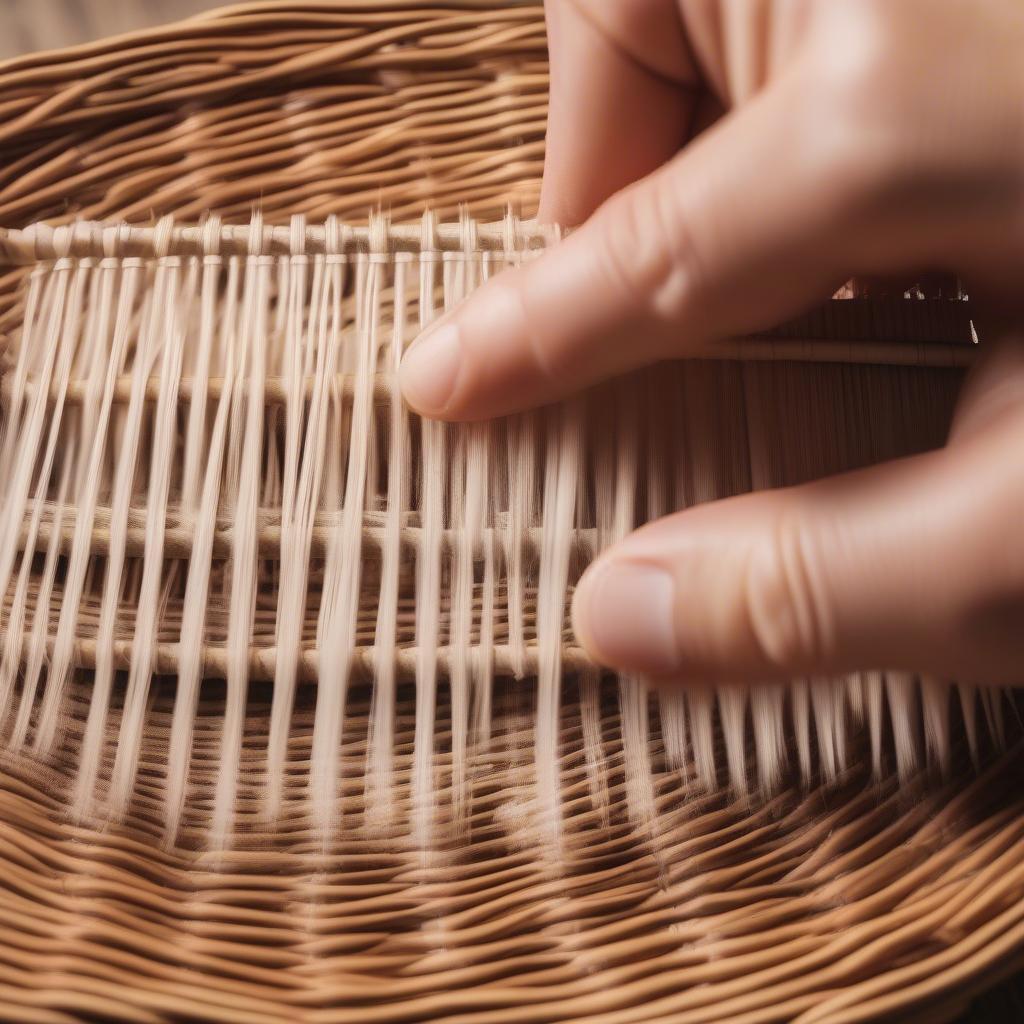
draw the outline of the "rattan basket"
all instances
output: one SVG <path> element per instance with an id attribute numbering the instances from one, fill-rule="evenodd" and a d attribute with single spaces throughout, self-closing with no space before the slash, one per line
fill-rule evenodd
<path id="1" fill-rule="evenodd" d="M 60 760 L 5 759 L 0 787 L 0 1016 L 13 1021 L 155 1020 L 348 1022 L 765 1021 L 954 1020 L 979 993 L 1024 964 L 1024 802 L 1018 782 L 1024 749 L 1015 744 L 977 769 L 961 749 L 950 776 L 872 783 L 867 766 L 830 786 L 787 789 L 763 802 L 698 792 L 665 763 L 659 735 L 651 735 L 656 820 L 640 827 L 629 819 L 619 720 L 610 699 L 598 720 L 583 716 L 577 680 L 567 677 L 561 728 L 564 842 L 556 857 L 544 842 L 509 825 L 509 807 L 529 785 L 532 705 L 529 679 L 496 693 L 497 746 L 477 765 L 469 832 L 425 856 L 404 837 L 357 826 L 371 817 L 360 782 L 369 696 L 357 696 L 341 751 L 348 830 L 328 851 L 303 817 L 271 824 L 259 817 L 258 771 L 240 797 L 244 827 L 230 852 L 207 849 L 187 827 L 172 846 L 162 832 L 160 790 L 174 680 L 147 717 L 138 798 L 127 821 L 102 827 L 69 822 L 65 806 L 76 775 L 75 744 L 91 695 L 85 671 L 75 689 L 70 735 Z M 510 206 L 529 216 L 539 192 L 548 72 L 541 5 L 458 0 L 418 8 L 403 0 L 272 2 L 234 6 L 172 27 L 0 64 L 0 227 L 84 219 L 144 223 L 169 214 L 190 223 L 212 210 L 229 223 L 247 222 L 256 207 L 269 224 L 332 214 L 357 222 L 379 206 L 400 222 L 424 211 L 499 219 Z M 931 341 L 956 342 L 970 329 L 963 310 L 895 313 L 878 304 L 860 315 L 858 334 L 890 344 L 924 329 Z M 205 689 L 196 727 L 191 820 L 201 817 L 215 777 L 223 698 L 214 683 Z M 943 396 L 913 447 L 936 441 L 956 388 L 958 371 L 934 368 L 873 370 Z M 308 764 L 312 695 L 303 694 L 289 741 L 288 787 L 300 791 Z M 21 315 L 26 266 L 0 267 L 0 335 L 14 331 Z M 269 700 L 253 694 L 242 760 L 255 763 L 267 730 Z M 582 733 L 598 729 L 588 740 L 604 757 L 606 792 L 590 792 Z M 397 716 L 400 750 L 410 748 L 415 702 L 403 691 Z M 408 800 L 409 758 L 400 754 L 394 770 L 400 801 Z M 807 329 L 828 336 L 834 313 Z"/>

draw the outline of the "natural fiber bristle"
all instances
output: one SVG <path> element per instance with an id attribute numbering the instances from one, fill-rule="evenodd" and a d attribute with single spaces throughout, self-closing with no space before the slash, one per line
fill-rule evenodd
<path id="1" fill-rule="evenodd" d="M 572 643 L 566 611 L 575 579 L 598 550 L 666 512 L 756 487 L 777 486 L 929 444 L 940 437 L 949 402 L 934 400 L 936 382 L 891 367 L 683 362 L 636 376 L 553 409 L 463 428 L 421 421 L 406 410 L 396 385 L 400 356 L 415 334 L 496 271 L 538 253 L 543 235 L 510 217 L 501 225 L 438 224 L 428 215 L 415 233 L 374 217 L 365 229 L 295 220 L 289 229 L 197 227 L 34 229 L 4 236 L 5 252 L 35 257 L 5 386 L 0 475 L 6 482 L 0 540 L 0 593 L 6 594 L 0 696 L 8 747 L 52 758 L 64 742 L 70 695 L 79 672 L 91 670 L 92 692 L 78 754 L 74 814 L 123 817 L 137 792 L 142 743 L 158 673 L 178 676 L 161 791 L 169 838 L 177 836 L 190 796 L 194 720 L 207 678 L 226 681 L 217 775 L 207 811 L 207 843 L 223 850 L 235 840 L 250 687 L 257 679 L 274 682 L 259 798 L 268 822 L 284 816 L 294 704 L 303 688 L 316 687 L 305 801 L 324 842 L 346 829 L 338 750 L 353 684 L 373 684 L 365 761 L 365 793 L 378 827 L 408 829 L 421 848 L 436 842 L 438 822 L 465 829 L 475 780 L 470 767 L 491 748 L 493 695 L 503 676 L 535 678 L 533 794 L 521 804 L 544 832 L 557 836 L 562 812 L 559 711 L 566 673 L 580 672 L 583 691 L 593 694 L 597 678 Z M 642 679 L 624 678 L 618 688 L 627 807 L 639 823 L 655 816 L 649 745 L 659 731 L 671 766 L 710 790 L 727 781 L 739 794 L 774 793 L 790 773 L 836 781 L 852 763 L 855 731 L 864 723 L 872 769 L 909 775 L 927 761 L 946 771 L 953 746 L 949 687 L 876 672 L 854 679 L 797 681 L 791 686 L 653 691 Z M 410 804 L 394 801 L 396 689 L 407 678 L 416 685 Z M 964 688 L 955 707 L 975 756 L 988 731 L 1001 740 L 998 703 Z M 596 801 L 604 786 L 596 718 L 583 717 L 589 790 Z M 859 381 L 873 387 L 871 419 L 842 400 Z M 451 758 L 446 808 L 439 807 L 438 757 Z M 438 736 L 436 708 L 450 704 L 450 734 Z M 789 342 L 764 342 L 760 356 L 787 355 Z"/>

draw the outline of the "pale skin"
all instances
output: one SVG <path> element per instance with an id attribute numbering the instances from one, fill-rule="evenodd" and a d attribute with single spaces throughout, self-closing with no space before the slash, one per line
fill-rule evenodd
<path id="1" fill-rule="evenodd" d="M 573 606 L 577 637 L 595 659 L 613 667 L 682 679 L 756 681 L 875 668 L 903 669 L 981 683 L 1024 683 L 1024 126 L 1024 4 L 1005 0 L 548 0 L 553 85 L 540 219 L 579 227 L 542 259 L 493 279 L 412 346 L 401 371 L 408 403 L 425 415 L 454 420 L 478 419 L 551 402 L 606 378 L 770 326 L 824 299 L 849 278 L 945 272 L 959 275 L 985 316 L 984 360 L 965 386 L 947 446 L 941 450 L 795 488 L 747 495 L 681 512 L 643 528 L 602 556 L 582 577 Z"/>

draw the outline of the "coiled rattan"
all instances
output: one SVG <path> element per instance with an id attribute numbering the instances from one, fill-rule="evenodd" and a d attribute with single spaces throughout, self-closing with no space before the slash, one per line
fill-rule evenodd
<path id="1" fill-rule="evenodd" d="M 54 763 L 9 757 L 0 781 L 0 1014 L 10 1020 L 423 1021 L 766 1021 L 953 1020 L 979 992 L 1024 962 L 1024 803 L 1013 720 L 1006 722 L 1009 751 L 985 757 L 980 775 L 960 747 L 950 776 L 872 783 L 865 768 L 831 787 L 789 788 L 765 803 L 695 792 L 686 773 L 668 769 L 658 734 L 651 737 L 657 815 L 642 826 L 628 820 L 618 717 L 610 710 L 599 721 L 600 773 L 586 770 L 578 683 L 567 678 L 561 727 L 564 843 L 556 852 L 540 835 L 517 830 L 516 798 L 529 799 L 532 697 L 528 680 L 498 689 L 494 746 L 475 770 L 468 830 L 427 853 L 376 826 L 361 785 L 369 696 L 353 707 L 341 749 L 346 829 L 327 849 L 301 810 L 312 712 L 300 707 L 290 741 L 285 819 L 272 825 L 259 817 L 259 768 L 267 722 L 256 692 L 246 729 L 240 835 L 230 853 L 204 847 L 203 823 L 211 798 L 223 701 L 215 683 L 206 690 L 198 719 L 190 801 L 178 840 L 167 844 L 159 802 L 174 680 L 169 677 L 147 721 L 137 798 L 125 823 L 74 825 L 65 806 L 76 772 L 75 748 L 90 698 L 89 675 L 77 680 L 62 757 Z M 383 205 L 397 222 L 431 207 L 443 218 L 464 205 L 475 216 L 498 219 L 510 204 L 529 216 L 538 193 L 548 75 L 540 5 L 463 0 L 418 8 L 400 0 L 242 4 L 168 28 L 0 65 L 0 227 L 81 219 L 145 221 L 170 213 L 187 222 L 212 209 L 230 222 L 246 222 L 257 205 L 271 224 L 298 213 L 356 219 Z M 900 441 L 906 450 L 933 442 L 955 386 L 955 370 L 921 370 L 939 380 L 935 419 Z M 0 334 L 17 324 L 24 267 L 0 268 Z M 969 327 L 958 309 L 929 328 L 956 342 Z M 397 736 L 411 745 L 414 699 L 402 691 Z M 400 753 L 394 770 L 399 804 L 409 800 L 409 759 Z M 893 342 L 892 319 L 877 316 L 860 334 Z"/>

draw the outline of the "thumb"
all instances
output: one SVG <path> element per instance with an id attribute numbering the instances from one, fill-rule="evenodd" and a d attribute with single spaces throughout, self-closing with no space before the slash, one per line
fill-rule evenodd
<path id="1" fill-rule="evenodd" d="M 872 669 L 906 669 L 977 682 L 1010 683 L 1024 678 L 1020 623 L 1024 620 L 1024 544 L 1018 538 L 1024 474 L 1012 471 L 1024 448 L 1024 416 L 944 450 L 791 489 L 747 495 L 676 514 L 642 529 L 594 562 L 577 586 L 572 617 L 578 640 L 597 661 L 625 670 L 698 681 L 757 681 Z"/>
<path id="2" fill-rule="evenodd" d="M 746 105 L 725 117 L 654 174 L 612 197 L 585 225 L 542 257 L 494 278 L 421 336 L 406 355 L 400 376 L 405 398 L 421 414 L 456 420 L 487 418 L 552 401 L 598 381 L 667 356 L 691 354 L 715 339 L 769 325 L 829 295 L 845 278 L 835 246 L 849 234 L 839 228 L 851 162 L 834 151 L 836 167 L 827 166 L 837 133 L 805 131 L 798 113 L 809 106 L 796 76 L 783 77 Z"/>

